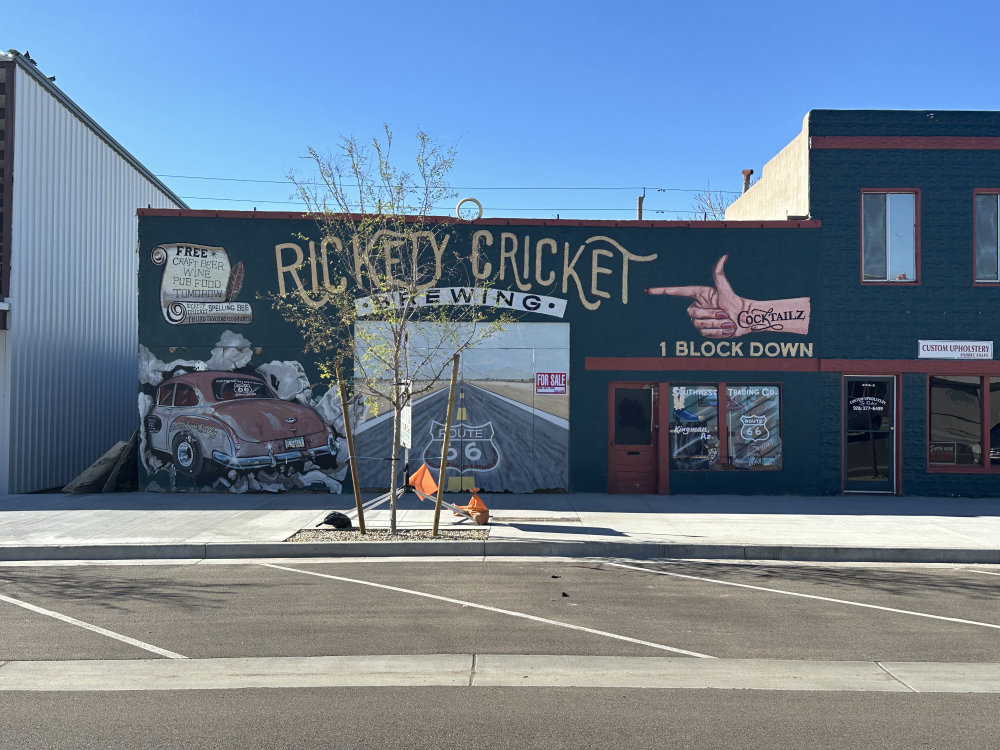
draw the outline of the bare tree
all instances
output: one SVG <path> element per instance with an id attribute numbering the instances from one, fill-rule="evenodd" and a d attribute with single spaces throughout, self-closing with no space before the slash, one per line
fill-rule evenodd
<path id="1" fill-rule="evenodd" d="M 402 410 L 412 399 L 433 389 L 456 354 L 461 353 L 503 328 L 510 318 L 475 303 L 483 300 L 483 283 L 470 263 L 450 246 L 456 221 L 433 214 L 435 206 L 454 196 L 447 180 L 455 158 L 454 148 L 443 146 L 424 132 L 416 133 L 415 170 L 402 169 L 394 162 L 392 130 L 386 125 L 383 135 L 368 142 L 345 136 L 334 153 L 322 153 L 310 147 L 308 157 L 317 176 L 311 178 L 288 175 L 318 226 L 320 242 L 309 240 L 309 256 L 299 258 L 300 274 L 312 276 L 312 290 L 291 289 L 274 296 L 273 303 L 287 321 L 299 327 L 307 351 L 318 355 L 321 377 L 332 385 L 338 366 L 353 376 L 347 378 L 355 398 L 363 398 L 374 412 L 387 405 L 394 414 L 390 463 L 390 530 L 395 532 Z M 461 290 L 457 305 L 437 288 L 440 282 Z"/>
<path id="2" fill-rule="evenodd" d="M 694 195 L 692 209 L 694 213 L 692 217 L 695 220 L 715 220 L 720 221 L 725 220 L 725 212 L 729 205 L 739 197 L 739 193 L 731 191 L 724 191 L 712 190 L 709 183 L 706 188 Z"/>

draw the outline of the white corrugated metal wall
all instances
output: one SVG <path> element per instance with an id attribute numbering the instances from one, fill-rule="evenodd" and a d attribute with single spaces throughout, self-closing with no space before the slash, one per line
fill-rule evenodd
<path id="1" fill-rule="evenodd" d="M 62 486 L 119 440 L 128 440 L 136 426 L 137 298 L 137 207 L 182 207 L 34 78 L 18 68 L 15 83 L 13 193 L 8 205 L 11 215 L 10 329 L 8 333 L 10 462 L 7 492 L 16 493 Z"/>
<path id="2" fill-rule="evenodd" d="M 8 348 L 9 331 L 0 329 L 0 495 L 4 494 L 5 490 L 8 486 L 9 452 L 10 439 L 9 416 L 10 390 L 9 386 L 10 372 L 10 362 L 8 354 Z"/>

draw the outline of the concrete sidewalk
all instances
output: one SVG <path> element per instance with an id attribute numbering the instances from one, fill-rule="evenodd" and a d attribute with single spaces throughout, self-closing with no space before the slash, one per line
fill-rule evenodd
<path id="1" fill-rule="evenodd" d="M 298 494 L 178 494 L 122 493 L 81 495 L 37 494 L 0 497 L 0 561 L 415 556 L 540 556 L 902 562 L 974 563 L 1000 564 L 1000 499 L 898 497 L 871 495 L 817 497 L 608 495 L 602 494 L 482 494 L 493 515 L 487 540 L 348 541 L 295 543 L 284 541 L 299 530 L 316 527 L 330 510 L 350 511 L 355 506 L 350 495 Z M 398 526 L 403 529 L 432 527 L 433 507 L 409 494 L 399 501 Z M 442 529 L 481 528 L 446 511 L 441 514 Z M 365 513 L 369 530 L 388 527 L 388 511 L 384 509 Z M 449 499 L 465 503 L 466 495 Z"/>

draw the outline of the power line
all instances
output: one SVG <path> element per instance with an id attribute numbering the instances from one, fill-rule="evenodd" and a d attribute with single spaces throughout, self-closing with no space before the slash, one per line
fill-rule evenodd
<path id="1" fill-rule="evenodd" d="M 479 186 L 450 186 L 455 190 L 505 190 L 528 191 L 534 190 L 543 191 L 642 191 L 699 193 L 707 191 L 715 193 L 738 194 L 742 191 L 718 190 L 707 188 L 696 189 L 684 188 L 637 186 Z M 159 179 L 180 179 L 262 184 L 277 184 L 290 185 L 290 180 L 274 180 L 250 178 L 221 177 L 188 175 L 156 174 Z M 313 181 L 306 181 L 301 184 L 319 185 L 320 183 Z M 357 185 L 345 185 L 345 187 L 357 187 Z"/>
<path id="2" fill-rule="evenodd" d="M 234 198 L 216 197 L 191 196 L 178 196 L 184 200 L 197 200 L 214 201 L 237 202 L 241 203 L 264 204 L 298 205 L 305 206 L 304 202 L 300 201 L 284 200 L 285 201 L 273 200 Z"/>
<path id="3" fill-rule="evenodd" d="M 634 206 L 616 208 L 560 207 L 496 207 L 490 206 L 489 211 L 550 212 L 570 211 L 581 212 L 635 212 Z M 306 206 L 302 201 L 284 201 L 192 196 L 179 196 L 185 201 L 212 201 L 233 202 L 257 205 L 266 204 L 291 205 Z M 653 214 L 688 214 L 695 211 L 691 209 L 677 210 L 644 208 L 644 213 Z M 432 209 L 449 212 L 453 210 L 453 206 L 433 206 Z"/>

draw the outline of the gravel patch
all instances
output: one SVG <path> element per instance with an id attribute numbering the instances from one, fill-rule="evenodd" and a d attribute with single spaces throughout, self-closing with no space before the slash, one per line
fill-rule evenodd
<path id="1" fill-rule="evenodd" d="M 481 540 L 489 539 L 489 528 L 461 529 L 439 529 L 438 536 L 432 536 L 432 529 L 399 529 L 393 534 L 387 529 L 376 529 L 368 528 L 363 536 L 358 529 L 304 529 L 297 532 L 286 540 L 290 542 L 331 542 L 354 541 L 415 541 L 426 540 L 430 541 Z"/>

